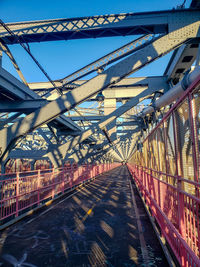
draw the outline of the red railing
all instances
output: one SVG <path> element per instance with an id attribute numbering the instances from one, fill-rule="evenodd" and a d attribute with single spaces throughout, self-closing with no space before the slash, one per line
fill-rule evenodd
<path id="1" fill-rule="evenodd" d="M 74 164 L 72 165 L 68 165 L 62 168 L 58 169 L 41 170 L 25 172 L 20 172 L 9 174 L 4 174 L 0 176 L 0 222 L 1 224 L 20 215 L 27 210 L 45 203 L 46 200 L 52 199 L 59 194 L 63 194 L 67 190 L 76 186 L 102 173 L 112 169 L 120 165 L 117 163 L 107 163 L 109 164 L 93 165 L 86 165 L 78 166 Z"/>
<path id="2" fill-rule="evenodd" d="M 155 171 L 141 166 L 133 165 L 128 164 L 128 168 L 134 179 L 138 187 L 138 188 L 145 200 L 147 205 L 150 207 L 153 217 L 155 217 L 159 225 L 163 235 L 169 243 L 181 266 L 194 266 L 192 267 L 200 266 L 199 256 L 200 251 L 199 236 L 200 238 L 199 225 L 200 222 L 199 217 L 200 199 L 181 190 L 181 186 L 175 187 L 163 181 L 162 181 L 152 174 Z M 173 177 L 177 180 L 177 184 L 179 184 L 184 180 L 179 177 Z M 160 175 L 163 175 L 159 172 L 156 172 Z"/>
<path id="3" fill-rule="evenodd" d="M 147 136 L 142 144 L 142 149 L 135 151 L 128 165 L 128 167 L 136 183 L 138 188 L 145 200 L 158 224 L 162 232 L 177 258 L 181 266 L 191 266 L 193 267 L 200 266 L 199 255 L 200 257 L 200 159 L 200 75 L 195 82 L 191 85 L 179 100 L 156 126 Z"/>
<path id="4" fill-rule="evenodd" d="M 5 169 L 5 173 L 22 172 L 31 171 L 31 160 L 19 159 L 10 159 L 6 165 Z M 36 170 L 41 169 L 39 170 L 49 169 L 50 167 L 50 163 L 48 161 L 44 160 L 37 160 L 34 165 L 34 169 Z M 1 167 L 0 165 L 0 169 L 1 171 Z"/>

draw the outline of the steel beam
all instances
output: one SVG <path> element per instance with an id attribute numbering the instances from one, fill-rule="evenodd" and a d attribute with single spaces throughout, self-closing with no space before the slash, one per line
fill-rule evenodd
<path id="1" fill-rule="evenodd" d="M 5 155 L 6 151 L 12 146 L 14 141 L 19 137 L 25 135 L 44 124 L 49 122 L 68 110 L 69 110 L 93 95 L 98 92 L 117 82 L 118 82 L 126 76 L 132 73 L 172 50 L 178 47 L 189 39 L 197 37 L 199 29 L 199 12 L 193 13 L 193 17 L 185 17 L 180 21 L 178 25 L 174 23 L 177 19 L 175 15 L 171 16 L 172 23 L 170 27 L 170 33 L 165 36 L 159 37 L 151 43 L 146 45 L 140 52 L 140 50 L 104 71 L 100 74 L 78 88 L 71 91 L 32 113 L 11 126 L 5 129 L 0 132 L 0 137 L 1 158 Z M 192 14 L 187 12 L 183 14 Z"/>
<path id="2" fill-rule="evenodd" d="M 1 88 L 0 94 L 3 94 L 6 98 L 7 96 L 7 100 L 3 100 L 0 105 L 0 112 L 15 112 L 13 111 L 19 112 L 23 112 L 24 111 L 25 113 L 30 111 L 33 109 L 35 110 L 43 106 L 50 101 L 43 99 L 17 79 L 12 75 L 2 68 L 0 66 L 0 90 Z M 76 130 L 80 130 L 81 128 L 68 118 L 65 116 L 61 115 L 58 119 L 57 117 L 54 124 L 59 123 L 68 128 Z"/>
<path id="3" fill-rule="evenodd" d="M 25 85 L 28 86 L 28 84 L 21 71 L 16 61 L 7 45 L 3 43 L 4 42 L 0 40 L 0 48 L 3 52 L 7 53 L 6 54 L 10 59 L 13 65 L 19 76 Z"/>
<path id="4" fill-rule="evenodd" d="M 18 112 L 12 115 L 8 118 L 4 119 L 1 121 L 0 122 L 0 130 L 4 128 L 4 126 L 8 124 L 9 123 L 11 123 L 18 118 L 19 119 L 18 117 L 22 115 L 22 113 Z"/>
<path id="5" fill-rule="evenodd" d="M 174 51 L 170 59 L 166 69 L 164 73 L 168 78 L 168 81 L 172 82 L 173 85 L 177 84 L 183 76 L 186 71 L 190 68 L 194 61 L 196 57 L 198 52 L 198 48 L 199 44 L 195 43 L 192 44 L 184 45 Z M 200 0 L 192 0 L 190 6 L 190 8 L 195 9 L 199 9 L 200 5 Z"/>
<path id="6" fill-rule="evenodd" d="M 178 99 L 193 82 L 199 77 L 200 73 L 200 66 L 198 66 L 191 72 L 186 75 L 185 76 L 182 81 L 181 81 L 172 88 L 165 94 L 159 98 L 159 99 L 154 102 L 154 107 L 150 106 L 146 108 L 141 112 L 141 116 L 143 117 L 147 115 L 148 114 L 150 114 L 163 107 L 169 105 Z"/>
<path id="7" fill-rule="evenodd" d="M 137 120 L 133 120 L 129 121 L 117 122 L 116 125 L 118 127 L 131 126 L 140 125 L 141 123 L 141 121 Z"/>
<path id="8" fill-rule="evenodd" d="M 21 42 L 38 42 L 59 40 L 63 40 L 87 38 L 95 38 L 113 36 L 119 36 L 155 33 L 155 34 L 162 33 L 167 33 L 171 31 L 171 27 L 180 23 L 180 20 L 184 20 L 186 23 L 190 17 L 200 17 L 199 11 L 192 9 L 177 10 L 164 11 L 149 12 L 133 13 L 112 15 L 94 16 L 66 19 L 55 19 L 39 21 L 10 23 L 6 23 L 10 30 L 19 36 Z M 18 41 L 14 37 L 8 34 L 3 27 L 0 27 L 0 38 L 7 44 L 14 44 Z"/>
<path id="9" fill-rule="evenodd" d="M 149 77 L 126 78 L 117 83 L 113 85 L 112 85 L 107 89 L 102 92 L 104 98 L 109 99 L 117 99 L 117 101 L 121 101 L 122 100 L 131 98 L 137 95 L 149 87 L 156 87 L 158 92 L 160 90 L 164 90 L 164 91 L 168 89 L 167 77 L 163 76 L 151 76 Z M 52 85 L 48 82 L 41 82 L 37 83 L 29 83 L 29 88 L 36 92 L 40 92 L 40 90 L 48 91 L 53 89 Z M 60 95 L 56 90 L 52 91 L 51 90 L 51 94 L 46 98 L 50 101 L 57 99 Z M 87 80 L 77 80 L 75 88 L 87 82 Z M 97 101 L 97 94 L 88 99 L 91 101 Z M 63 90 L 63 92 L 67 92 L 71 89 L 67 88 Z M 54 82 L 58 85 L 56 86 L 61 86 L 61 83 L 57 82 Z"/>
<path id="10" fill-rule="evenodd" d="M 153 37 L 153 35 L 150 34 L 143 36 L 117 49 L 102 57 L 73 73 L 58 81 L 61 81 L 63 86 L 67 84 L 71 83 L 88 75 L 96 71 L 100 73 L 109 65 L 132 53 L 138 50 L 138 48 L 141 49 L 143 43 L 150 41 Z"/>
<path id="11" fill-rule="evenodd" d="M 36 99 L 34 100 L 15 101 L 0 101 L 0 112 L 17 112 L 28 113 L 32 112 L 37 109 L 42 107 L 43 106 L 47 103 L 50 102 L 45 99 Z"/>
<path id="12" fill-rule="evenodd" d="M 199 44 L 195 43 L 191 43 L 193 44 L 186 44 L 182 46 L 174 51 L 170 60 L 164 73 L 164 74 L 167 78 L 168 81 L 172 82 L 173 85 L 177 84 L 183 77 L 185 73 L 192 65 L 196 58 L 198 51 Z"/>
<path id="13" fill-rule="evenodd" d="M 106 126 L 111 123 L 119 117 L 125 113 L 140 102 L 148 95 L 150 95 L 155 92 L 155 88 L 150 88 L 140 94 L 136 97 L 127 102 L 123 105 L 105 117 L 97 123 L 92 125 L 89 129 L 85 131 L 79 136 L 78 136 L 62 145 L 54 147 L 50 147 L 50 152 L 45 155 L 46 156 L 50 158 L 53 163 L 54 161 L 54 165 L 62 165 L 62 160 L 66 155 L 68 151 L 69 150 L 73 148 L 78 144 L 81 143 L 90 136 L 94 135 L 97 132 L 101 130 Z M 108 130 L 111 132 L 112 128 Z"/>
<path id="14" fill-rule="evenodd" d="M 0 69 L 2 66 L 2 54 L 3 54 L 1 50 L 0 51 Z"/>
<path id="15" fill-rule="evenodd" d="M 81 116 L 68 116 L 68 118 L 69 118 L 73 121 L 77 121 L 84 120 L 84 119 L 88 121 L 98 121 L 104 118 L 104 114 L 103 116 L 101 115 L 97 115 L 85 116 L 84 114 L 84 118 Z"/>
<path id="16" fill-rule="evenodd" d="M 21 82 L 8 72 L 4 69 L 1 66 L 0 69 L 0 90 L 1 88 L 0 94 L 2 94 L 2 93 L 10 99 L 11 101 L 14 100 L 18 99 L 19 100 L 27 100 L 38 99 L 40 98 L 36 93 L 29 89 L 26 85 Z"/>
<path id="17" fill-rule="evenodd" d="M 9 155 L 9 158 L 15 158 L 32 159 L 37 159 L 35 160 L 44 159 L 48 159 L 48 157 L 44 157 L 45 151 L 39 150 L 28 150 L 16 149 L 12 151 L 11 151 Z"/>

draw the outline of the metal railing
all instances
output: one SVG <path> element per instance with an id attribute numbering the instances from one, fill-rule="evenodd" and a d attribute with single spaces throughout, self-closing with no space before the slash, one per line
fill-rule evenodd
<path id="1" fill-rule="evenodd" d="M 68 165 L 62 168 L 56 169 L 42 170 L 44 171 L 39 170 L 26 172 L 19 172 L 10 174 L 2 175 L 2 179 L 0 181 L 0 222 L 1 224 L 17 217 L 26 211 L 45 203 L 47 201 L 54 198 L 60 194 L 64 194 L 68 190 L 73 188 L 89 180 L 102 173 L 112 169 L 120 165 L 116 163 L 106 163 L 108 164 L 94 165 L 85 165 L 79 166 L 74 164 L 72 165 Z"/>
<path id="2" fill-rule="evenodd" d="M 147 205 L 150 209 L 153 217 L 156 219 L 161 231 L 174 253 L 181 266 L 200 266 L 199 255 L 200 257 L 200 139 L 199 135 L 200 129 L 200 76 L 187 90 L 181 98 L 169 111 L 162 120 L 145 139 L 142 145 L 142 149 L 135 152 L 128 165 L 128 167 L 135 181 L 140 192 L 144 198 Z"/>
<path id="3" fill-rule="evenodd" d="M 171 247 L 181 266 L 199 266 L 200 262 L 198 258 L 199 254 L 199 215 L 200 199 L 197 198 L 181 190 L 180 186 L 176 187 L 169 184 L 157 178 L 152 174 L 154 170 L 149 169 L 141 166 L 128 164 L 128 168 L 134 179 L 137 185 L 139 190 L 144 198 L 152 213 L 160 227 L 163 236 L 164 236 Z M 179 177 L 173 177 L 176 178 L 179 185 L 184 180 Z M 159 176 L 160 172 L 158 172 Z"/>

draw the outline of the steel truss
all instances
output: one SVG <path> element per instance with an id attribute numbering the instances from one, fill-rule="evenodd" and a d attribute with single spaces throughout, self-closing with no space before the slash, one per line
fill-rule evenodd
<path id="1" fill-rule="evenodd" d="M 24 149 L 20 150 L 19 146 L 14 149 L 17 140 L 31 134 L 33 130 L 37 132 L 41 139 L 40 143 L 45 145 L 40 155 L 35 150 L 35 158 L 40 157 L 48 158 L 58 167 L 71 156 L 77 161 L 82 161 L 84 157 L 90 160 L 97 152 L 95 146 L 106 152 L 110 150 L 117 160 L 124 160 L 130 157 L 133 149 L 132 136 L 143 131 L 145 123 L 141 119 L 133 116 L 129 122 L 126 113 L 146 98 L 153 97 L 157 92 L 164 93 L 181 79 L 184 73 L 192 64 L 197 56 L 199 35 L 199 10 L 193 9 L 184 9 L 159 12 L 153 12 L 100 16 L 70 19 L 53 20 L 22 23 L 9 23 L 4 27 L 0 27 L 0 34 L 2 50 L 8 54 L 17 69 L 17 65 L 7 45 L 16 43 L 16 39 L 22 43 L 55 40 L 100 37 L 122 35 L 147 34 L 147 36 L 139 38 L 90 64 L 76 72 L 60 80 L 54 81 L 52 87 L 48 83 L 42 84 L 27 84 L 20 71 L 19 71 L 23 84 L 0 67 L 0 85 L 3 90 L 0 112 L 16 112 L 16 114 L 0 121 L 0 137 L 1 161 L 5 162 L 17 153 L 23 157 L 23 152 L 28 158 L 28 153 L 25 148 L 28 144 L 32 151 L 37 142 L 32 145 L 30 141 L 21 141 Z M 113 99 L 124 102 L 124 104 L 106 116 L 99 113 L 87 116 L 84 109 L 75 109 L 79 116 L 70 115 L 68 118 L 65 113 L 75 108 L 80 104 L 88 99 L 96 101 L 99 93 L 103 91 L 101 102 L 104 102 L 104 98 Z M 175 50 L 167 67 L 163 77 L 154 77 L 145 78 L 129 80 L 126 77 L 173 50 Z M 97 76 L 84 82 L 77 80 L 97 70 Z M 56 94 L 54 88 L 63 88 L 63 95 Z M 41 98 L 40 89 L 50 93 Z M 123 116 L 127 117 L 122 123 L 115 120 Z M 76 146 L 86 141 L 85 149 Z M 50 133 L 45 134 L 43 130 L 45 125 Z M 159 32 L 160 36 L 151 36 Z M 107 65 L 119 61 L 110 67 Z M 6 27 L 12 32 L 4 31 Z M 78 124 L 72 121 L 79 120 Z M 51 138 L 55 138 L 52 144 Z M 134 123 L 135 127 L 130 128 Z M 26 114 L 25 118 L 22 114 Z"/>

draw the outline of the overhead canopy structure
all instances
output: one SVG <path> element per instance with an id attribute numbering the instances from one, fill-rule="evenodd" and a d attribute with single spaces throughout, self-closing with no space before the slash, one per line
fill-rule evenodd
<path id="1" fill-rule="evenodd" d="M 0 159 L 3 167 L 11 158 L 48 159 L 56 166 L 60 166 L 67 160 L 73 160 L 80 162 L 109 159 L 111 161 L 125 161 L 131 156 L 139 138 L 144 137 L 152 120 L 145 116 L 142 110 L 150 103 L 157 121 L 163 115 L 171 103 L 177 99 L 178 95 L 172 93 L 179 84 L 184 91 L 185 78 L 194 62 L 198 65 L 199 58 L 200 22 L 200 16 L 199 1 L 192 1 L 189 9 L 182 8 L 164 11 L 95 16 L 78 18 L 9 23 L 0 22 L 0 50 L 8 56 L 13 64 L 21 80 L 16 78 L 0 66 Z M 123 36 L 127 35 L 136 36 L 136 39 L 100 58 L 80 69 L 60 79 L 53 81 L 32 54 L 27 43 L 92 38 Z M 14 44 L 19 44 L 24 48 L 50 82 L 27 83 L 9 47 Z M 171 57 L 162 76 L 134 77 L 128 77 L 147 65 L 164 56 L 173 50 Z M 164 111 L 157 113 L 155 102 L 169 94 L 171 102 L 162 101 L 163 105 L 158 107 Z M 94 77 L 87 78 L 92 72 Z M 87 101 L 87 106 L 80 105 Z"/>

